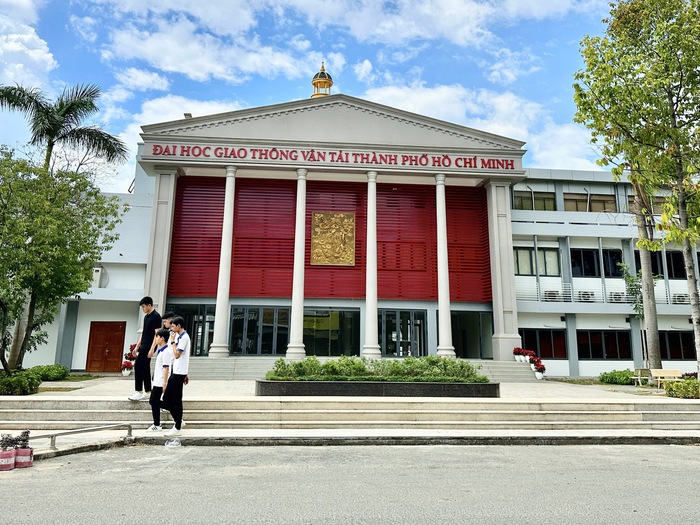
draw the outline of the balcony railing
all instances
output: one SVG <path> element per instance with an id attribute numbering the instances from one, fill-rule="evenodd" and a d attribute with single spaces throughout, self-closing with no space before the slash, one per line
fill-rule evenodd
<path id="1" fill-rule="evenodd" d="M 627 294 L 622 279 L 608 279 L 605 286 L 599 281 L 592 282 L 568 283 L 551 280 L 547 282 L 538 283 L 533 280 L 520 280 L 516 277 L 516 295 L 518 300 L 529 301 L 536 301 L 552 303 L 561 302 L 596 303 L 630 304 L 634 302 L 634 297 Z M 687 292 L 678 292 L 677 287 L 669 292 L 663 282 L 657 282 L 655 288 L 656 304 L 689 305 L 689 296 Z"/>

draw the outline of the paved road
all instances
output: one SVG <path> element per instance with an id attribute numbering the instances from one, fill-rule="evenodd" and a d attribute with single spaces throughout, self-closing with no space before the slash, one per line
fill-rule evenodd
<path id="1" fill-rule="evenodd" d="M 43 460 L 30 469 L 0 472 L 0 514 L 3 524 L 51 524 L 55 523 L 144 524 L 354 524 L 558 524 L 690 523 L 697 520 L 697 486 L 700 479 L 700 448 L 692 446 L 508 446 L 186 447 L 170 448 L 141 445 Z"/>

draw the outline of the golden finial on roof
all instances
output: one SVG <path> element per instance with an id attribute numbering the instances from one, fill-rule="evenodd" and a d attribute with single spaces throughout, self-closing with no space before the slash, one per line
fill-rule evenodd
<path id="1" fill-rule="evenodd" d="M 313 98 L 330 95 L 330 90 L 333 83 L 332 77 L 327 73 L 325 69 L 324 62 L 322 62 L 320 70 L 313 78 L 311 83 L 312 83 L 314 89 L 311 98 Z"/>

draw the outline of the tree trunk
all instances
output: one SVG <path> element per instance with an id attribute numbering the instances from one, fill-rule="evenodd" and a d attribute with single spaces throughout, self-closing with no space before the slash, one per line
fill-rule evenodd
<path id="1" fill-rule="evenodd" d="M 23 335 L 23 339 L 18 358 L 16 368 L 21 369 L 24 357 L 29 347 L 30 339 L 35 328 L 34 324 L 36 309 L 36 302 L 37 298 L 36 293 L 31 293 L 27 314 L 28 318 L 28 322 Z"/>
<path id="2" fill-rule="evenodd" d="M 29 325 L 29 298 L 28 295 L 25 299 L 26 307 L 23 309 L 21 317 L 16 320 L 13 332 L 12 340 L 10 345 L 9 354 L 7 359 L 10 370 L 14 370 L 21 367 L 21 362 L 18 363 L 20 356 L 22 353 L 21 349 L 24 341 L 24 335 Z"/>
<path id="3" fill-rule="evenodd" d="M 691 314 L 694 336 L 694 345 L 696 354 L 698 377 L 700 377 L 700 298 L 698 291 L 694 260 L 692 256 L 692 246 L 686 235 L 683 239 L 681 245 L 687 281 L 688 292 L 690 300 Z M 678 193 L 678 203 L 679 225 L 682 231 L 687 231 L 688 227 L 688 223 L 686 199 L 687 197 L 685 190 L 681 189 Z M 678 185 L 682 188 L 682 184 Z"/>
<path id="4" fill-rule="evenodd" d="M 643 325 L 647 352 L 647 361 L 648 368 L 662 368 L 656 303 L 654 289 L 654 281 L 651 262 L 651 253 L 645 246 L 639 246 L 641 269 L 642 296 L 644 315 Z M 638 229 L 638 239 L 648 241 L 653 240 L 654 232 L 654 226 L 653 211 L 646 193 L 641 185 L 633 182 L 635 193 L 634 208 Z"/>

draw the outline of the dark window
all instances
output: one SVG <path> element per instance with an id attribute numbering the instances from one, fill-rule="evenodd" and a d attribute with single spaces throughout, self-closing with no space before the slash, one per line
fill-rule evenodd
<path id="1" fill-rule="evenodd" d="M 665 252 L 666 254 L 666 263 L 668 271 L 668 279 L 686 280 L 686 274 L 682 251 L 677 251 L 669 250 Z M 652 271 L 653 275 L 663 276 L 663 252 L 651 252 Z M 635 250 L 635 264 L 638 272 L 641 268 L 639 252 Z"/>
<path id="2" fill-rule="evenodd" d="M 535 351 L 540 358 L 547 359 L 567 359 L 566 339 L 565 330 L 537 329 L 520 329 L 519 331 L 522 341 L 522 347 L 526 349 Z"/>
<path id="3" fill-rule="evenodd" d="M 622 277 L 622 272 L 618 264 L 622 262 L 622 254 L 621 250 L 607 250 L 603 249 L 603 259 L 604 273 L 606 277 Z"/>
<path id="4" fill-rule="evenodd" d="M 584 360 L 596 359 L 597 360 L 608 360 L 631 359 L 631 353 L 630 331 L 594 330 L 577 330 L 578 353 L 579 359 Z"/>
<path id="5" fill-rule="evenodd" d="M 667 196 L 657 196 L 652 197 L 651 206 L 652 204 L 652 215 L 660 215 L 663 211 L 663 206 L 667 200 Z M 628 196 L 628 213 L 634 213 L 634 195 Z"/>
<path id="6" fill-rule="evenodd" d="M 615 196 L 611 195 L 569 193 L 565 193 L 564 196 L 565 211 L 598 212 L 617 212 L 617 206 Z"/>
<path id="7" fill-rule="evenodd" d="M 514 191 L 513 194 L 513 209 L 522 210 L 556 211 L 555 193 L 545 192 Z"/>
<path id="8" fill-rule="evenodd" d="M 693 341 L 693 331 L 659 331 L 661 360 L 695 360 L 696 356 Z"/>
<path id="9" fill-rule="evenodd" d="M 576 249 L 572 248 L 570 252 L 571 253 L 572 277 L 601 277 L 599 257 L 599 251 L 596 249 Z M 603 249 L 603 259 L 604 275 L 607 277 L 621 277 L 622 273 L 618 265 L 622 260 L 622 250 Z"/>

